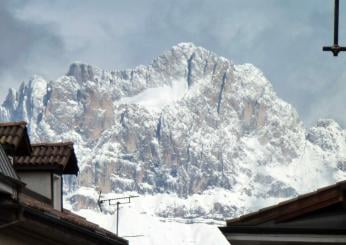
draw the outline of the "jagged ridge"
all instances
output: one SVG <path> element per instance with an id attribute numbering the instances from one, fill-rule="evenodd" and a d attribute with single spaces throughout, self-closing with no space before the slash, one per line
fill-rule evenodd
<path id="1" fill-rule="evenodd" d="M 76 149 L 81 167 L 81 172 L 77 183 L 67 180 L 67 189 L 71 191 L 79 186 L 99 187 L 105 192 L 136 191 L 140 193 L 156 193 L 169 192 L 184 197 L 204 192 L 214 188 L 222 188 L 237 194 L 238 202 L 251 206 L 251 200 L 292 197 L 298 193 L 310 190 L 319 184 L 330 183 L 343 178 L 345 174 L 345 133 L 334 121 L 319 122 L 316 127 L 306 130 L 293 107 L 277 97 L 270 83 L 257 68 L 249 64 L 239 65 L 191 43 L 181 43 L 161 55 L 148 66 L 140 66 L 132 70 L 108 71 L 81 63 L 73 63 L 66 74 L 55 81 L 48 81 L 36 76 L 20 86 L 18 93 L 11 89 L 0 109 L 1 121 L 16 120 L 29 121 L 31 137 L 36 141 L 72 140 L 77 143 Z M 221 209 L 214 213 L 226 211 Z"/>

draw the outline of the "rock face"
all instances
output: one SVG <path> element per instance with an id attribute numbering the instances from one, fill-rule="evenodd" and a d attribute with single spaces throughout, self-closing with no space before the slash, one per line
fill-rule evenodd
<path id="1" fill-rule="evenodd" d="M 321 120 L 312 129 L 305 129 L 294 108 L 277 97 L 270 83 L 257 68 L 250 64 L 238 65 L 205 49 L 189 43 L 181 43 L 157 58 L 148 66 L 140 66 L 132 70 L 116 71 L 107 71 L 88 65 L 77 63 L 71 65 L 66 75 L 54 81 L 48 81 L 36 76 L 21 85 L 18 91 L 10 90 L 0 109 L 0 120 L 28 120 L 33 141 L 51 141 L 70 140 L 75 142 L 81 171 L 77 181 L 67 180 L 66 190 L 74 190 L 80 186 L 97 187 L 106 192 L 135 191 L 139 193 L 174 193 L 181 197 L 186 197 L 213 189 L 220 188 L 236 194 L 242 201 L 249 197 L 259 199 L 291 197 L 319 186 L 345 178 L 346 162 L 346 132 L 332 120 Z"/>

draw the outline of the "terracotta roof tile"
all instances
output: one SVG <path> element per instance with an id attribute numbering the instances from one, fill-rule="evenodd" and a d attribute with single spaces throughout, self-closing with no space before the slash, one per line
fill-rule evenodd
<path id="1" fill-rule="evenodd" d="M 98 232 L 96 233 L 101 234 L 111 239 L 123 239 L 119 237 L 113 233 L 107 230 L 102 228 L 96 224 L 93 223 L 86 220 L 85 218 L 75 214 L 65 209 L 61 212 L 61 211 L 56 210 L 49 205 L 38 200 L 25 194 L 21 194 L 20 199 L 20 203 L 25 206 L 28 207 L 41 211 L 50 215 L 51 216 L 74 224 L 80 226 L 93 232 Z"/>
<path id="2" fill-rule="evenodd" d="M 31 150 L 29 137 L 27 131 L 26 122 L 21 121 L 19 122 L 4 122 L 0 123 L 0 144 L 4 146 L 8 146 L 9 147 L 5 147 L 5 151 L 9 154 L 18 156 L 19 155 L 27 155 L 31 153 Z"/>
<path id="3" fill-rule="evenodd" d="M 58 170 L 62 170 L 62 173 L 67 174 L 77 174 L 79 170 L 77 163 L 77 159 L 74 152 L 73 143 L 71 142 L 65 142 L 61 143 L 49 143 L 31 144 L 32 154 L 29 156 L 24 156 L 16 157 L 14 161 L 14 165 L 17 170 L 29 170 L 36 169 L 40 167 L 47 168 L 53 168 Z"/>

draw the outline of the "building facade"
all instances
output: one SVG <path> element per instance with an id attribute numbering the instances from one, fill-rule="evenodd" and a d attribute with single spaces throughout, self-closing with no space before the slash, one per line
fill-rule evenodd
<path id="1" fill-rule="evenodd" d="M 77 175 L 79 170 L 72 142 L 54 143 L 30 144 L 25 122 L 12 122 L 10 123 L 0 123 L 0 244 L 22 245 L 27 244 L 43 245 L 77 244 L 94 245 L 98 244 L 121 245 L 127 245 L 128 241 L 123 239 L 91 222 L 63 208 L 63 189 L 63 175 L 69 174 Z"/>

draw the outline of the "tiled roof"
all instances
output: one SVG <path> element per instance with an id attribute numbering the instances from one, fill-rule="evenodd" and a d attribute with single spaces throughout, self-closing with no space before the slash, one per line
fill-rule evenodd
<path id="1" fill-rule="evenodd" d="M 259 211 L 244 215 L 234 219 L 227 220 L 227 226 L 242 225 L 257 225 L 262 224 L 269 221 L 280 222 L 292 219 L 299 216 L 330 206 L 337 203 L 343 202 L 345 199 L 346 181 L 342 181 L 333 185 L 321 188 L 316 191 L 299 196 L 293 199 L 288 200 L 280 203 L 276 205 L 261 209 Z"/>
<path id="2" fill-rule="evenodd" d="M 5 176 L 9 177 L 16 180 L 20 180 L 19 179 L 11 163 L 2 146 L 0 144 L 0 173 Z"/>
<path id="3" fill-rule="evenodd" d="M 14 161 L 14 166 L 16 170 L 49 169 L 54 169 L 60 171 L 64 174 L 77 174 L 79 170 L 72 142 L 67 142 L 63 143 L 53 143 L 31 144 L 32 154 L 29 156 L 24 156 L 16 157 Z"/>
<path id="4" fill-rule="evenodd" d="M 27 131 L 26 122 L 21 121 L 19 122 L 4 122 L 0 123 L 0 144 L 4 146 L 5 150 L 8 154 L 19 156 L 20 155 L 27 155 L 31 153 L 30 141 L 28 135 Z"/>
<path id="5" fill-rule="evenodd" d="M 77 215 L 65 209 L 61 213 L 61 211 L 56 210 L 49 205 L 39 201 L 36 199 L 24 194 L 20 194 L 20 204 L 26 207 L 32 208 L 38 211 L 43 212 L 41 213 L 48 216 L 58 220 L 62 220 L 88 230 L 88 231 L 93 232 L 97 235 L 119 242 L 115 244 L 128 244 L 128 242 L 109 231 L 102 228 L 96 224 L 88 221 L 83 217 Z"/>

